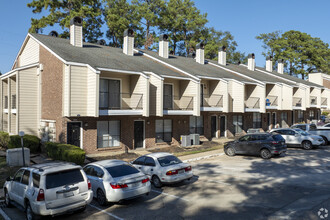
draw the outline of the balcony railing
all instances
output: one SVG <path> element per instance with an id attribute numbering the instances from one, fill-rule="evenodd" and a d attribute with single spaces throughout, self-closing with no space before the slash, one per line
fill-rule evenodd
<path id="1" fill-rule="evenodd" d="M 293 97 L 293 106 L 296 107 L 301 107 L 302 105 L 302 98 Z"/>
<path id="2" fill-rule="evenodd" d="M 321 105 L 323 106 L 327 106 L 327 98 L 322 97 L 321 100 Z"/>
<path id="3" fill-rule="evenodd" d="M 315 96 L 311 96 L 310 99 L 310 105 L 317 105 L 317 97 Z"/>
<path id="4" fill-rule="evenodd" d="M 110 94 L 106 93 L 100 93 L 100 98 L 99 105 L 101 110 L 139 110 L 143 109 L 143 94 L 133 93 L 132 94 L 128 93 L 114 93 Z"/>
<path id="5" fill-rule="evenodd" d="M 267 96 L 266 99 L 266 106 L 269 106 L 274 107 L 278 106 L 278 96 Z"/>
<path id="6" fill-rule="evenodd" d="M 16 109 L 16 95 L 12 95 L 11 106 L 12 104 L 12 109 Z"/>
<path id="7" fill-rule="evenodd" d="M 193 110 L 193 101 L 194 97 L 190 96 L 182 96 L 180 97 L 176 96 L 164 95 L 164 100 L 163 109 L 166 110 Z"/>
<path id="8" fill-rule="evenodd" d="M 245 101 L 245 108 L 253 109 L 257 109 L 260 108 L 260 98 L 256 97 L 250 97 L 246 100 Z"/>
<path id="9" fill-rule="evenodd" d="M 213 94 L 211 95 L 203 95 L 201 102 L 201 107 L 223 107 L 223 95 L 217 95 Z"/>

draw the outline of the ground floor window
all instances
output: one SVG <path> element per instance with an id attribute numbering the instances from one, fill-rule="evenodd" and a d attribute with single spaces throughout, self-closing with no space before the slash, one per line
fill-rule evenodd
<path id="1" fill-rule="evenodd" d="M 314 110 L 310 110 L 309 113 L 309 118 L 310 120 L 314 120 L 315 118 L 315 114 Z"/>
<path id="2" fill-rule="evenodd" d="M 259 113 L 253 113 L 253 128 L 261 128 L 262 124 L 261 126 L 261 114 Z"/>
<path id="3" fill-rule="evenodd" d="M 113 121 L 98 121 L 97 124 L 97 139 L 98 143 L 97 144 L 98 148 L 111 147 L 120 146 L 120 122 L 119 120 L 115 120 Z"/>
<path id="4" fill-rule="evenodd" d="M 281 126 L 282 128 L 287 127 L 288 127 L 288 116 L 287 112 L 282 112 L 281 115 Z"/>
<path id="5" fill-rule="evenodd" d="M 197 133 L 198 134 L 202 135 L 204 134 L 203 117 L 204 116 L 190 116 L 189 121 L 190 119 L 190 133 L 193 134 Z"/>
<path id="6" fill-rule="evenodd" d="M 304 112 L 302 110 L 298 110 L 297 113 L 298 119 L 298 123 L 300 123 L 304 121 Z"/>
<path id="7" fill-rule="evenodd" d="M 243 130 L 243 116 L 241 115 L 234 115 L 233 117 L 234 133 L 234 134 L 239 133 L 241 133 Z"/>
<path id="8" fill-rule="evenodd" d="M 164 119 L 166 120 L 157 120 L 155 121 L 156 139 L 156 143 L 167 142 L 171 142 L 172 140 L 172 120 L 168 119 Z"/>

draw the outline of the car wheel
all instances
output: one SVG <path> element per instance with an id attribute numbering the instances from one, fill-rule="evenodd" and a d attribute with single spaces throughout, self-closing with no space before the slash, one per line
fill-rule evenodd
<path id="1" fill-rule="evenodd" d="M 326 137 L 322 136 L 320 137 L 322 137 L 324 141 L 324 145 L 328 145 L 328 139 Z"/>
<path id="2" fill-rule="evenodd" d="M 9 207 L 7 208 L 11 207 L 11 201 L 9 195 L 9 194 L 5 188 L 4 192 L 5 196 L 5 203 L 6 207 Z"/>
<path id="3" fill-rule="evenodd" d="M 264 159 L 270 159 L 272 155 L 270 151 L 267 149 L 262 149 L 260 153 L 260 156 Z"/>
<path id="4" fill-rule="evenodd" d="M 162 187 L 162 183 L 158 176 L 154 175 L 152 178 L 152 182 L 155 187 L 158 188 Z"/>
<path id="5" fill-rule="evenodd" d="M 97 191 L 97 200 L 99 204 L 99 205 L 103 206 L 106 205 L 107 201 L 106 200 L 105 194 L 104 194 L 103 190 L 99 189 Z"/>
<path id="6" fill-rule="evenodd" d="M 231 156 L 235 156 L 236 155 L 235 150 L 233 147 L 228 147 L 225 151 L 226 155 Z"/>
<path id="7" fill-rule="evenodd" d="M 312 149 L 312 143 L 309 141 L 306 141 L 302 142 L 302 148 L 306 150 L 308 150 Z"/>
<path id="8" fill-rule="evenodd" d="M 26 220 L 34 220 L 39 219 L 36 217 L 38 216 L 34 214 L 30 204 L 28 201 L 26 204 L 25 215 L 26 213 Z"/>

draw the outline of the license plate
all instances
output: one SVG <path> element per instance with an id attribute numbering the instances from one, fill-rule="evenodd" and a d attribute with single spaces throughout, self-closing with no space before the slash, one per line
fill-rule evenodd
<path id="1" fill-rule="evenodd" d="M 133 183 L 129 184 L 132 186 L 130 187 L 135 187 L 139 186 L 140 183 L 138 181 L 137 183 Z"/>
<path id="2" fill-rule="evenodd" d="M 179 169 L 178 174 L 180 174 L 184 173 L 184 170 L 180 170 Z"/>
<path id="3" fill-rule="evenodd" d="M 72 192 L 66 192 L 65 194 L 64 192 L 64 197 L 70 197 L 74 195 L 74 193 Z"/>

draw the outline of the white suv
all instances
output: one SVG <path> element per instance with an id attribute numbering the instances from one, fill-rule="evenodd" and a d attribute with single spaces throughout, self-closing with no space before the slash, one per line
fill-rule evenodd
<path id="1" fill-rule="evenodd" d="M 27 219 L 35 219 L 38 215 L 45 216 L 49 215 L 53 216 L 85 209 L 87 204 L 91 202 L 93 198 L 93 193 L 91 189 L 91 185 L 85 173 L 80 166 L 71 163 L 53 162 L 42 164 L 34 165 L 30 167 L 23 167 L 17 171 L 13 178 L 9 177 L 4 185 L 5 198 L 5 202 L 8 207 L 12 204 L 25 210 Z"/>

